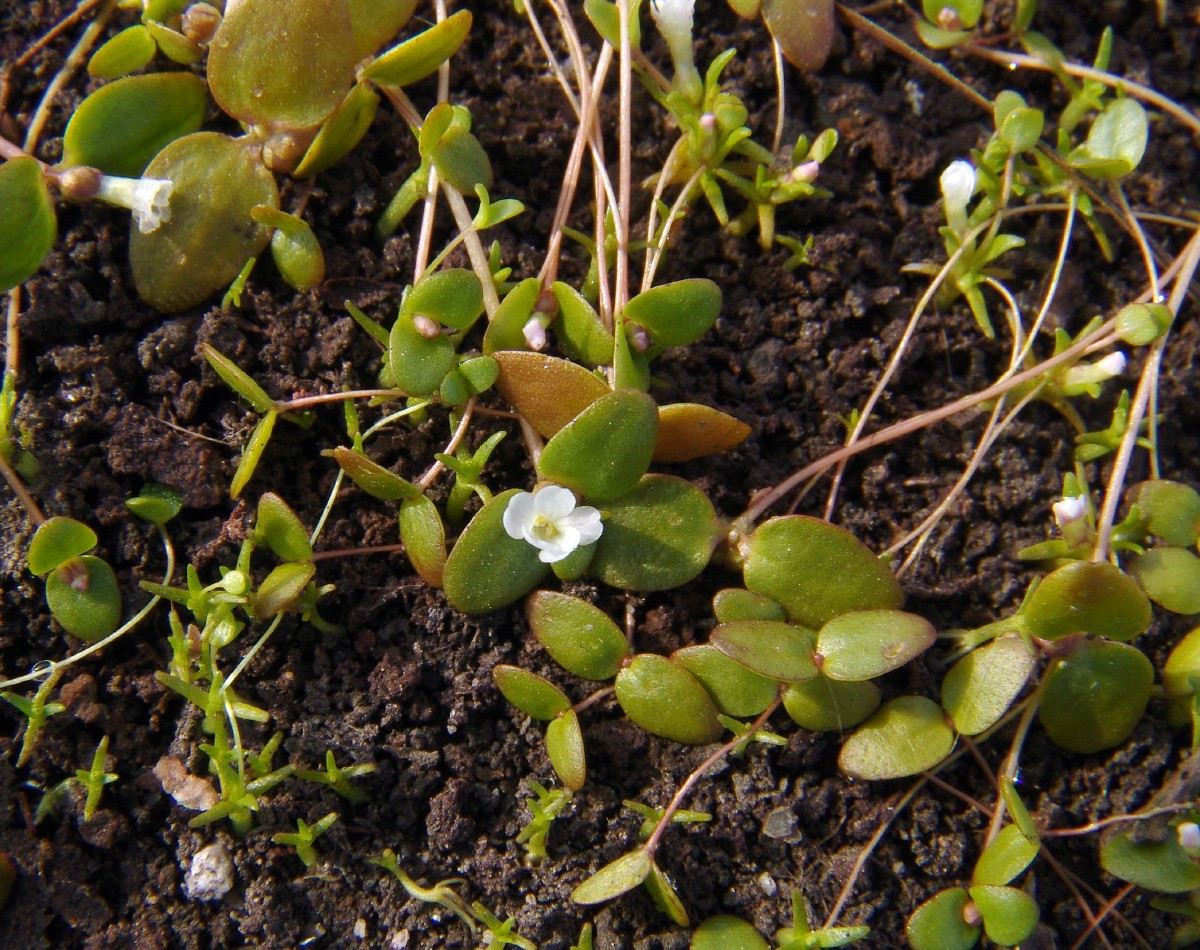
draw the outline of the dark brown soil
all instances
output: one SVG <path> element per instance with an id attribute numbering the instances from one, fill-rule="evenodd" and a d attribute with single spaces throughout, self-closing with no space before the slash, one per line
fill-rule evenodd
<path id="1" fill-rule="evenodd" d="M 199 725 L 153 677 L 168 661 L 165 613 L 64 678 L 65 714 L 52 718 L 29 765 L 15 768 L 21 718 L 5 704 L 0 715 L 0 843 L 20 873 L 0 923 L 0 948 L 474 947 L 456 919 L 415 902 L 368 858 L 392 847 L 407 870 L 426 884 L 448 876 L 546 950 L 565 950 L 592 919 L 599 948 L 682 949 L 690 940 L 639 892 L 593 911 L 570 903 L 570 889 L 632 844 L 639 821 L 621 799 L 662 804 L 705 753 L 646 736 L 602 703 L 585 715 L 590 779 L 551 831 L 547 862 L 530 867 L 515 839 L 525 820 L 525 780 L 550 781 L 539 729 L 498 696 L 490 670 L 503 661 L 555 675 L 516 607 L 482 618 L 462 618 L 394 555 L 321 562 L 319 580 L 337 585 L 324 613 L 346 627 L 334 636 L 288 620 L 248 669 L 241 688 L 285 734 L 279 760 L 315 769 L 332 749 L 339 763 L 376 762 L 359 806 L 298 780 L 273 791 L 245 841 L 222 824 L 194 831 L 151 772 L 167 753 L 198 765 Z M 181 557 L 208 579 L 234 558 L 259 491 L 277 490 L 308 525 L 318 518 L 336 471 L 320 450 L 345 440 L 338 409 L 320 410 L 314 428 L 280 427 L 242 505 L 228 501 L 228 482 L 254 418 L 204 364 L 196 345 L 210 341 L 279 397 L 372 385 L 379 352 L 343 311 L 346 298 L 381 318 L 395 307 L 412 269 L 415 235 L 374 243 L 372 224 L 415 161 L 411 138 L 395 115 L 383 114 L 356 154 L 316 182 L 307 208 L 327 255 L 328 279 L 317 291 L 296 296 L 263 264 L 238 310 L 206 306 L 165 319 L 138 301 L 129 280 L 125 221 L 102 207 L 63 207 L 58 244 L 23 299 L 19 420 L 42 471 L 30 488 L 46 513 L 76 516 L 96 526 L 131 607 L 145 602 L 136 582 L 160 577 L 163 555 L 154 534 L 122 506 L 148 479 L 174 486 L 187 502 L 171 531 Z M 713 405 L 753 423 L 754 433 L 736 452 L 674 469 L 699 483 L 725 516 L 740 514 L 752 494 L 843 442 L 842 417 L 866 400 L 925 283 L 900 272 L 904 263 L 940 257 L 938 173 L 987 137 L 990 118 L 909 64 L 845 29 L 820 76 L 788 76 L 788 136 L 833 125 L 842 139 L 821 180 L 835 197 L 782 211 L 783 233 L 815 236 L 811 267 L 783 272 L 784 254 L 724 235 L 700 208 L 678 238 L 661 279 L 707 274 L 725 291 L 723 317 L 701 343 L 659 363 L 667 394 Z M 770 933 L 790 923 L 788 893 L 799 888 L 821 921 L 906 783 L 852 783 L 836 770 L 837 736 L 806 734 L 777 717 L 787 747 L 761 747 L 719 769 L 690 801 L 713 821 L 670 830 L 661 856 L 694 920 L 736 912 Z M 1071 463 L 1071 428 L 1050 409 L 1036 405 L 1005 435 L 907 579 L 908 606 L 946 628 L 981 624 L 1015 607 L 1033 574 L 1014 557 L 1021 546 L 1047 537 L 1050 506 Z M 531 210 L 499 232 L 504 258 L 524 277 L 538 268 L 574 123 L 513 5 L 473 3 L 477 23 L 451 83 L 496 166 L 495 196 L 519 196 Z M 841 922 L 871 924 L 867 947 L 901 947 L 906 915 L 934 891 L 969 879 L 988 817 L 948 791 L 928 790 L 900 813 L 861 875 Z M 1022 761 L 1021 790 L 1047 826 L 1072 826 L 1142 806 L 1177 765 L 1187 744 L 1154 707 L 1127 744 L 1109 755 L 1077 756 L 1057 751 L 1035 727 Z M 966 416 L 851 463 L 835 519 L 881 550 L 920 520 L 957 478 L 983 426 Z M 1148 2 L 1045 3 L 1038 25 L 1078 61 L 1090 61 L 1103 25 L 1117 33 L 1112 67 L 1200 109 L 1200 3 L 1175 1 L 1161 29 Z M 1003 369 L 1005 347 L 985 343 L 962 305 L 927 319 L 878 414 L 881 424 L 982 388 Z M 31 527 L 8 492 L 0 510 L 0 669 L 9 677 L 78 646 L 54 626 L 22 558 Z M 1188 314 L 1169 349 L 1160 402 L 1164 474 L 1195 483 L 1200 411 L 1193 371 L 1198 331 Z M 1082 228 L 1055 318 L 1073 331 L 1141 290 L 1137 250 L 1112 229 L 1118 262 L 1106 265 Z M 760 27 L 737 21 L 721 3 L 700 2 L 701 63 L 732 42 L 743 54 L 728 70 L 766 140 L 774 111 L 774 72 Z M 1166 119 L 1154 119 L 1151 152 L 1128 188 L 1133 204 L 1171 215 L 1200 207 L 1197 144 Z M 712 593 L 737 577 L 715 566 L 688 588 L 634 599 L 640 648 L 660 652 L 706 637 Z M 119 777 L 88 824 L 77 800 L 34 828 L 38 791 L 85 765 L 104 734 Z M 394 509 L 351 489 L 336 504 L 320 545 L 329 549 L 396 542 Z M 1036 873 L 1047 946 L 1071 947 L 1087 927 L 1082 908 L 1044 861 Z M 72 6 L 67 2 L 0 3 L 0 64 L 7 64 Z M 221 839 L 236 863 L 236 889 L 215 904 L 188 900 L 182 882 L 193 853 Z M 1137 894 L 1103 928 L 1112 947 L 1168 946 L 1173 923 Z M 1046 77 L 942 57 L 987 96 L 1009 85 L 1053 111 L 1063 100 Z M 378 459 L 412 476 L 446 439 L 443 417 L 377 443 Z M 13 75 L 8 111 L 20 129 L 70 45 L 61 40 Z M 1031 225 L 1013 282 L 1034 300 L 1058 242 L 1057 218 Z M 342 817 L 317 845 L 325 862 L 308 870 L 270 835 L 334 810 Z M 1094 837 L 1052 843 L 1056 858 L 1105 896 L 1119 889 L 1098 867 Z M 649 174 L 671 146 L 667 124 L 643 104 L 637 117 L 636 174 Z M 887 692 L 936 694 L 940 650 L 886 680 Z M 528 469 L 514 433 L 497 454 L 490 485 L 529 484 Z M 968 757 L 942 777 L 985 804 L 995 799 L 987 775 Z M 41 157 L 56 159 L 65 116 L 89 86 L 76 80 L 60 100 Z M 1158 664 L 1186 624 L 1160 620 L 1142 642 Z M 572 587 L 621 616 L 623 596 L 583 584 Z M 1111 398 L 1083 408 L 1096 429 L 1108 424 Z M 820 515 L 825 495 L 818 489 L 799 508 Z M 1006 747 L 982 749 L 993 769 Z"/>

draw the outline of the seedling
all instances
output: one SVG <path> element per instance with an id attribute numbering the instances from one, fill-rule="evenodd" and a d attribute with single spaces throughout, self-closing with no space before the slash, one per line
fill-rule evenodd
<path id="1" fill-rule="evenodd" d="M 297 855 L 307 868 L 311 868 L 317 861 L 318 857 L 313 846 L 315 840 L 332 826 L 338 819 L 337 812 L 331 812 L 310 827 L 303 819 L 297 819 L 297 832 L 281 832 L 272 836 L 271 840 L 275 843 L 294 847 Z"/>

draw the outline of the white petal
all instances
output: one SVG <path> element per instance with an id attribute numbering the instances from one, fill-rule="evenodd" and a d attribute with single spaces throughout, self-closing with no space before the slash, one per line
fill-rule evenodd
<path id="1" fill-rule="evenodd" d="M 578 533 L 580 546 L 590 544 L 599 539 L 603 531 L 603 526 L 599 510 L 590 506 L 580 506 L 573 511 L 565 518 L 560 520 L 559 525 L 561 531 L 569 527 Z"/>
<path id="2" fill-rule="evenodd" d="M 1096 366 L 1111 377 L 1119 375 L 1124 371 L 1126 364 L 1126 357 L 1124 353 L 1120 351 L 1116 351 L 1106 356 L 1097 363 Z"/>
<path id="3" fill-rule="evenodd" d="M 1061 527 L 1074 522 L 1085 516 L 1087 509 L 1085 499 L 1081 496 L 1065 498 L 1055 503 L 1052 508 L 1056 524 Z"/>
<path id="4" fill-rule="evenodd" d="M 511 537 L 518 540 L 523 538 L 528 540 L 526 529 L 533 523 L 534 515 L 534 495 L 527 492 L 519 492 L 510 499 L 503 515 L 503 525 L 507 534 Z"/>
<path id="5" fill-rule="evenodd" d="M 579 545 L 580 537 L 579 531 L 572 527 L 566 527 L 560 526 L 560 534 L 552 541 L 540 546 L 542 550 L 538 558 L 544 563 L 555 563 L 564 559 L 576 550 Z"/>
<path id="6" fill-rule="evenodd" d="M 958 160 L 953 162 L 945 169 L 940 178 L 940 184 L 944 199 L 948 208 L 957 209 L 964 209 L 971 197 L 975 188 L 976 180 L 976 173 L 974 168 L 968 161 Z"/>
<path id="7" fill-rule="evenodd" d="M 538 490 L 534 497 L 533 516 L 540 515 L 556 523 L 570 514 L 574 510 L 576 504 L 574 495 L 569 489 L 554 485 L 547 485 Z"/>

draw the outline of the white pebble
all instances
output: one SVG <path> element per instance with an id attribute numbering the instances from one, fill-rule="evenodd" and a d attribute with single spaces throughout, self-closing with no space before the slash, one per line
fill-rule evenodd
<path id="1" fill-rule="evenodd" d="M 234 882 L 234 866 L 227 850 L 222 843 L 216 842 L 205 847 L 194 855 L 185 882 L 185 889 L 191 900 L 206 901 L 220 900 L 232 889 Z"/>

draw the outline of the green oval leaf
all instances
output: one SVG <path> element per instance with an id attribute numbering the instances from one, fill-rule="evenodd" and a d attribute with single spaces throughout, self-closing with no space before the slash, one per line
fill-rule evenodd
<path id="1" fill-rule="evenodd" d="M 572 709 L 567 709 L 550 721 L 546 734 L 546 746 L 547 754 L 553 768 L 565 787 L 573 791 L 581 790 L 586 781 L 586 758 L 581 729 L 577 713 Z"/>
<path id="2" fill-rule="evenodd" d="M 285 561 L 308 561 L 313 555 L 308 533 L 292 509 L 276 494 L 267 491 L 259 500 L 253 537 L 256 543 L 266 543 L 273 553 Z"/>
<path id="3" fill-rule="evenodd" d="M 234 281 L 249 258 L 258 256 L 270 240 L 270 230 L 252 221 L 251 211 L 257 204 L 278 207 L 278 193 L 273 175 L 258 162 L 251 144 L 212 132 L 199 132 L 171 142 L 146 168 L 146 177 L 174 181 L 170 202 L 172 217 L 152 232 L 143 234 L 135 226 L 130 237 L 130 257 L 135 283 L 142 298 L 161 312 L 177 311 L 198 303 Z"/>
<path id="4" fill-rule="evenodd" d="M 391 374 L 392 384 L 410 395 L 428 397 L 437 390 L 453 367 L 455 352 L 454 344 L 450 337 L 440 333 L 431 338 L 422 335 L 418 330 L 411 315 L 402 312 L 390 329 L 385 368 Z"/>
<path id="5" fill-rule="evenodd" d="M 354 37 L 356 61 L 373 54 L 409 22 L 419 0 L 348 0 Z"/>
<path id="6" fill-rule="evenodd" d="M 1073 562 L 1059 568 L 1043 579 L 1030 596 L 1023 610 L 1030 632 L 1044 640 L 1056 640 L 1071 633 L 1083 632 L 1113 640 L 1128 641 L 1144 631 L 1151 621 L 1151 609 L 1149 601 L 1133 579 L 1111 563 Z"/>
<path id="7" fill-rule="evenodd" d="M 691 278 L 653 287 L 629 300 L 624 309 L 625 320 L 638 324 L 645 328 L 655 342 L 662 346 L 682 346 L 695 342 L 713 326 L 720 312 L 723 297 L 719 288 L 712 280 L 704 278 Z"/>
<path id="8" fill-rule="evenodd" d="M 463 331 L 472 325 L 484 311 L 482 287 L 478 278 L 472 271 L 464 269 L 446 269 L 421 278 L 411 289 L 404 299 L 402 314 L 410 316 L 424 314 L 444 326 Z"/>
<path id="9" fill-rule="evenodd" d="M 547 679 L 515 666 L 500 663 L 493 670 L 493 677 L 501 693 L 513 705 L 534 719 L 548 721 L 569 710 L 571 705 L 570 700 L 561 690 Z"/>
<path id="10" fill-rule="evenodd" d="M 157 50 L 156 43 L 145 26 L 139 24 L 130 27 L 118 33 L 97 49 L 88 62 L 87 70 L 90 76 L 99 79 L 115 79 L 140 69 L 150 62 Z"/>
<path id="11" fill-rule="evenodd" d="M 356 84 L 335 111 L 324 123 L 300 162 L 292 173 L 295 178 L 307 178 L 326 170 L 355 148 L 370 127 L 376 114 L 380 96 L 366 84 Z"/>
<path id="12" fill-rule="evenodd" d="M 424 497 L 416 486 L 358 452 L 345 447 L 338 447 L 328 452 L 356 485 L 372 497 L 387 501 Z"/>
<path id="13" fill-rule="evenodd" d="M 610 502 L 631 491 L 648 469 L 653 452 L 657 430 L 657 407 L 651 397 L 636 390 L 620 390 L 603 395 L 558 432 L 546 445 L 538 461 L 538 470 L 541 477 L 573 489 L 590 501 Z"/>
<path id="14" fill-rule="evenodd" d="M 103 560 L 89 554 L 71 559 L 53 569 L 46 577 L 46 601 L 53 617 L 67 632 L 87 642 L 96 641 L 113 632 L 121 620 L 121 595 L 113 569 Z"/>
<path id="15" fill-rule="evenodd" d="M 819 674 L 814 657 L 815 636 L 812 631 L 791 624 L 775 621 L 755 621 L 751 620 L 720 624 L 711 632 L 710 641 L 721 652 L 758 674 L 783 682 L 801 682 L 812 679 Z"/>
<path id="16" fill-rule="evenodd" d="M 728 588 L 720 591 L 714 596 L 713 603 L 714 614 L 719 623 L 725 623 L 737 620 L 775 620 L 782 621 L 786 619 L 786 614 L 781 605 L 767 597 L 741 588 Z"/>
<path id="17" fill-rule="evenodd" d="M 278 414 L 274 409 L 264 414 L 255 426 L 247 443 L 230 484 L 230 497 L 235 499 L 239 497 L 242 491 L 251 478 L 270 440 Z"/>
<path id="18" fill-rule="evenodd" d="M 740 718 L 752 718 L 762 713 L 778 695 L 779 687 L 777 681 L 756 673 L 727 656 L 711 644 L 699 644 L 676 650 L 669 658 L 694 676 L 708 692 L 719 711 L 725 715 Z"/>
<path id="19" fill-rule="evenodd" d="M 1153 665 L 1139 650 L 1126 644 L 1098 641 L 1086 641 L 1071 655 L 1055 662 L 1045 675 L 1044 691 L 1039 710 L 1039 719 L 1052 740 L 1062 748 L 1081 753 L 1090 753 L 1117 746 L 1130 735 L 1146 708 L 1154 678 Z"/>
<path id="20" fill-rule="evenodd" d="M 31 573 L 38 576 L 46 574 L 68 561 L 95 548 L 98 542 L 95 532 L 87 525 L 69 517 L 55 516 L 43 522 L 34 533 L 27 554 L 27 566 Z"/>
<path id="21" fill-rule="evenodd" d="M 1115 835 L 1102 845 L 1100 852 L 1101 865 L 1109 873 L 1121 879 L 1147 889 L 1164 893 L 1186 893 L 1200 888 L 1200 869 L 1188 853 L 1173 836 L 1161 842 L 1134 842 L 1127 833 Z"/>
<path id="22" fill-rule="evenodd" d="M 139 495 L 129 499 L 125 503 L 127 508 L 137 516 L 144 520 L 161 527 L 177 515 L 182 508 L 182 498 L 178 492 L 167 486 L 151 482 L 144 485 Z"/>
<path id="23" fill-rule="evenodd" d="M 902 611 L 885 609 L 846 612 L 828 621 L 818 632 L 816 649 L 822 674 L 833 680 L 856 681 L 872 679 L 899 668 L 929 648 L 936 641 L 936 631 L 928 621 L 916 615 Z"/>
<path id="24" fill-rule="evenodd" d="M 663 657 L 651 654 L 639 654 L 618 672 L 615 683 L 617 700 L 628 717 L 637 725 L 656 736 L 687 744 L 704 744 L 716 741 L 723 732 L 714 704 L 702 685 L 681 666 Z"/>
<path id="25" fill-rule="evenodd" d="M 593 366 L 610 364 L 613 359 L 614 336 L 605 326 L 599 315 L 585 297 L 572 286 L 561 281 L 555 281 L 551 287 L 560 309 L 558 320 L 555 326 L 564 351 L 573 359 Z"/>
<path id="26" fill-rule="evenodd" d="M 839 757 L 839 767 L 850 776 L 868 780 L 881 780 L 914 775 L 933 767 L 949 754 L 954 744 L 954 735 L 940 706 L 927 698 L 916 696 L 903 696 L 886 703 L 850 736 L 843 745 Z"/>
<path id="27" fill-rule="evenodd" d="M 783 694 L 783 704 L 789 716 L 800 726 L 814 732 L 843 732 L 865 721 L 879 706 L 882 697 L 879 688 L 871 681 L 853 682 L 834 681 L 820 675 L 805 682 L 789 684 Z"/>
<path id="28" fill-rule="evenodd" d="M 479 185 L 489 190 L 493 185 L 493 175 L 490 161 L 486 152 L 473 134 L 457 124 L 452 124 L 430 149 L 430 158 L 441 177 L 458 190 L 470 194 Z"/>
<path id="29" fill-rule="evenodd" d="M 740 444 L 752 432 L 748 425 L 725 413 L 700 404 L 681 403 L 662 406 L 659 410 L 659 429 L 653 457 L 654 462 L 667 463 L 683 462 L 728 450 Z"/>
<path id="30" fill-rule="evenodd" d="M 270 242 L 272 256 L 280 275 L 289 286 L 301 292 L 311 290 L 323 281 L 325 272 L 325 262 L 322 249 L 310 226 L 302 219 L 269 206 L 260 205 L 252 209 L 251 216 L 255 221 L 274 229 Z"/>
<path id="31" fill-rule="evenodd" d="M 269 619 L 289 609 L 296 601 L 315 575 L 315 565 L 308 561 L 298 562 L 293 561 L 279 565 L 270 572 L 253 596 L 252 607 L 255 616 L 261 620 Z"/>
<path id="32" fill-rule="evenodd" d="M 0 164 L 0 234 L 6 236 L 0 250 L 0 294 L 22 283 L 36 272 L 54 243 L 57 232 L 57 221 L 53 204 L 39 164 L 33 157 L 19 156 Z"/>
<path id="33" fill-rule="evenodd" d="M 652 862 L 650 856 L 642 849 L 624 855 L 602 868 L 572 891 L 571 898 L 576 903 L 587 905 L 600 903 L 614 898 L 635 888 L 643 882 L 649 874 Z"/>
<path id="34" fill-rule="evenodd" d="M 969 736 L 977 735 L 998 721 L 1011 706 L 1023 688 L 1036 664 L 1036 653 L 1018 634 L 1008 634 L 972 651 L 958 661 L 945 676 L 942 685 L 942 702 L 959 732 Z"/>
<path id="35" fill-rule="evenodd" d="M 484 334 L 483 351 L 488 356 L 500 351 L 528 349 L 523 330 L 530 318 L 541 294 L 541 282 L 532 276 L 520 282 L 505 295 Z"/>
<path id="36" fill-rule="evenodd" d="M 789 62 L 804 72 L 815 72 L 823 66 L 831 49 L 834 29 L 833 0 L 762 0 L 761 11 L 763 19 Z"/>
<path id="37" fill-rule="evenodd" d="M 405 552 L 411 564 L 421 578 L 432 587 L 439 588 L 443 587 L 445 566 L 447 561 L 444 523 L 434 503 L 422 493 L 402 500 L 399 516 L 399 527 L 401 540 L 405 547 Z"/>
<path id="38" fill-rule="evenodd" d="M 346 0 L 326 0 L 320 3 L 297 3 L 292 0 L 242 0 L 227 7 L 221 23 L 210 43 L 207 69 L 209 89 L 223 111 L 248 124 L 287 130 L 310 129 L 320 124 L 339 106 L 351 84 L 356 57 L 350 12 Z"/>
<path id="39" fill-rule="evenodd" d="M 636 591 L 666 590 L 682 585 L 698 576 L 710 560 L 719 532 L 716 514 L 706 496 L 690 482 L 672 476 L 646 475 L 631 492 L 605 506 L 604 532 L 598 542 L 588 572 L 611 586 Z"/>
<path id="40" fill-rule="evenodd" d="M 643 883 L 646 889 L 656 904 L 677 926 L 687 927 L 691 924 L 685 908 L 668 877 L 657 864 L 652 861 L 650 873 Z"/>
<path id="41" fill-rule="evenodd" d="M 1012 887 L 977 884 L 969 888 L 969 893 L 983 919 L 984 931 L 988 938 L 998 945 L 1008 947 L 1021 943 L 1032 933 L 1039 920 L 1038 904 L 1028 893 Z"/>
<path id="42" fill-rule="evenodd" d="M 770 945 L 751 924 L 734 916 L 722 915 L 705 920 L 692 935 L 691 950 L 770 950 Z"/>
<path id="43" fill-rule="evenodd" d="M 549 566 L 539 560 L 537 549 L 523 540 L 511 538 L 504 529 L 503 516 L 509 501 L 519 490 L 511 489 L 496 496 L 477 513 L 455 544 L 446 562 L 443 581 L 446 598 L 456 609 L 468 614 L 487 613 L 513 603 L 534 588 L 549 573 Z"/>
<path id="44" fill-rule="evenodd" d="M 144 25 L 157 47 L 167 58 L 180 65 L 188 66 L 198 62 L 203 58 L 205 50 L 197 43 L 177 30 L 171 29 L 151 19 L 144 19 Z"/>
<path id="45" fill-rule="evenodd" d="M 1157 480 L 1140 483 L 1126 494 L 1130 502 L 1138 505 L 1147 530 L 1154 536 L 1169 545 L 1177 547 L 1192 547 L 1200 538 L 1200 493 L 1190 486 L 1167 480 Z"/>
<path id="46" fill-rule="evenodd" d="M 84 165 L 95 167 L 107 174 L 135 178 L 140 176 L 154 157 L 173 141 L 198 131 L 203 123 L 207 101 L 203 80 L 191 73 L 173 72 L 123 78 L 105 85 L 86 98 L 73 113 L 64 135 L 63 164 L 67 166 Z"/>
<path id="47" fill-rule="evenodd" d="M 419 34 L 394 47 L 378 57 L 362 72 L 366 78 L 381 85 L 400 86 L 409 85 L 432 74 L 459 49 L 469 33 L 472 23 L 472 14 L 466 10 L 461 10 Z"/>
<path id="48" fill-rule="evenodd" d="M 222 380 L 249 404 L 256 412 L 265 413 L 274 409 L 274 402 L 256 381 L 227 357 L 210 344 L 201 342 L 200 347 L 202 355 Z"/>
<path id="49" fill-rule="evenodd" d="M 1039 844 L 1035 841 L 1030 841 L 1016 824 L 1009 824 L 1004 827 L 979 858 L 972 876 L 972 884 L 1007 885 L 1028 868 L 1039 852 Z"/>
<path id="50" fill-rule="evenodd" d="M 1170 702 L 1168 709 L 1168 719 L 1172 725 L 1181 726 L 1191 721 L 1192 677 L 1200 678 L 1200 627 L 1196 627 L 1182 638 L 1171 651 L 1162 670 L 1162 682 Z"/>
<path id="51" fill-rule="evenodd" d="M 526 614 L 531 630 L 557 663 L 569 672 L 588 680 L 601 681 L 613 678 L 629 654 L 628 642 L 622 632 L 604 612 L 579 598 L 551 591 L 536 591 L 527 601 Z"/>
<path id="52" fill-rule="evenodd" d="M 953 888 L 941 892 L 918 907 L 909 919 L 906 928 L 906 935 L 912 950 L 971 950 L 979 940 L 980 928 L 967 923 L 963 915 L 971 898 L 964 888 Z"/>
<path id="53" fill-rule="evenodd" d="M 1130 558 L 1127 565 L 1129 571 L 1149 598 L 1155 603 L 1172 612 L 1187 615 L 1200 613 L 1200 558 L 1190 551 L 1182 548 L 1161 547 L 1151 549 L 1142 554 Z"/>
<path id="54" fill-rule="evenodd" d="M 612 391 L 607 384 L 579 364 L 563 359 L 526 351 L 500 351 L 492 354 L 500 369 L 495 388 L 544 438 L 551 438 L 595 401 Z"/>
<path id="55" fill-rule="evenodd" d="M 801 515 L 773 518 L 762 524 L 743 544 L 745 586 L 783 604 L 790 620 L 818 629 L 832 618 L 849 611 L 900 608 L 904 594 L 889 567 L 847 531 L 819 519 Z"/>
<path id="56" fill-rule="evenodd" d="M 1084 146 L 1068 156 L 1070 163 L 1087 174 L 1104 179 L 1120 178 L 1135 169 L 1143 157 L 1148 139 L 1148 120 L 1144 109 L 1135 99 L 1124 97 L 1111 101 L 1094 120 Z"/>

